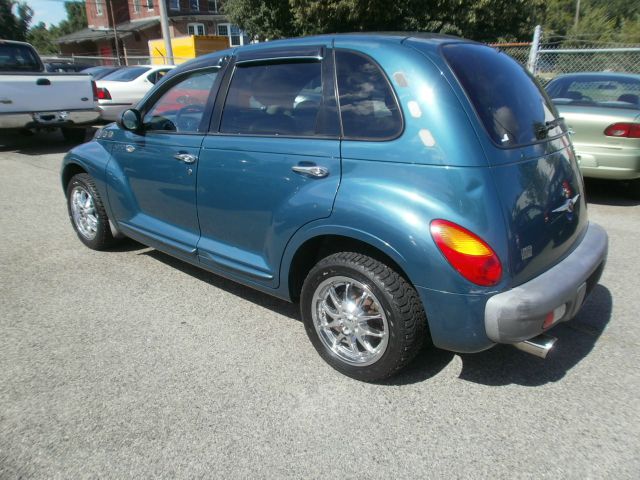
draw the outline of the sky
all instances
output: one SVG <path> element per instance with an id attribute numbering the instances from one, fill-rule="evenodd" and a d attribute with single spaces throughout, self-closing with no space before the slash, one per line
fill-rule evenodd
<path id="1" fill-rule="evenodd" d="M 66 12 L 64 8 L 64 0 L 26 0 L 26 2 L 32 9 L 34 13 L 32 21 L 33 26 L 37 25 L 41 21 L 46 23 L 48 25 L 57 24 L 66 18 Z"/>

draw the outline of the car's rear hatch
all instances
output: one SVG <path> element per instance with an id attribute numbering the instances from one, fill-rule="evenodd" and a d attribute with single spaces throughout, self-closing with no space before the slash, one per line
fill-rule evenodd
<path id="1" fill-rule="evenodd" d="M 586 207 L 582 181 L 565 127 L 545 93 L 523 68 L 507 55 L 485 45 L 466 43 L 452 43 L 442 47 L 442 52 L 470 105 L 480 139 L 493 175 L 509 237 L 508 260 L 512 285 L 520 284 L 543 272 L 567 255 L 583 233 L 587 222 Z"/>

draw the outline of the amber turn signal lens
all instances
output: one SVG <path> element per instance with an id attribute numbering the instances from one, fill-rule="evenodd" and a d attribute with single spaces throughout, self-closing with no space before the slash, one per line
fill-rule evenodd
<path id="1" fill-rule="evenodd" d="M 430 229 L 431 234 L 436 244 L 449 263 L 466 279 L 478 285 L 485 286 L 491 286 L 496 284 L 500 281 L 502 274 L 502 268 L 499 258 L 489 245 L 479 237 L 468 230 L 452 222 L 438 219 L 431 222 Z"/>

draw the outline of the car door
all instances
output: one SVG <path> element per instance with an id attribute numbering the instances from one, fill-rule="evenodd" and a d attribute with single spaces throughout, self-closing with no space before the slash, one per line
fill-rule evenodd
<path id="1" fill-rule="evenodd" d="M 212 92 L 216 92 L 219 66 L 197 70 L 177 75 L 146 102 L 141 113 L 143 125 L 142 131 L 134 132 L 120 129 L 115 133 L 111 160 L 108 166 L 110 204 L 119 227 L 125 234 L 173 254 L 195 261 L 195 253 L 199 232 L 195 193 L 198 163 L 198 155 L 205 131 L 208 126 L 213 102 Z"/>
<path id="2" fill-rule="evenodd" d="M 339 121 L 335 104 L 332 58 L 328 49 L 322 46 L 311 46 L 297 49 L 264 49 L 242 52 L 229 68 L 217 102 L 210 134 L 204 139 L 199 162 L 197 198 L 201 235 L 198 245 L 198 256 L 203 266 L 244 282 L 277 288 L 280 261 L 287 242 L 300 227 L 314 220 L 330 216 L 341 175 L 339 133 Z"/>

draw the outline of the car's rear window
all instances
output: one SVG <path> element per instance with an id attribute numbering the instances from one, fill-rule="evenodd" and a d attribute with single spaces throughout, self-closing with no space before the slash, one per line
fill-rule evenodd
<path id="1" fill-rule="evenodd" d="M 42 66 L 32 48 L 26 45 L 14 44 L 5 44 L 0 41 L 0 71 L 13 71 L 36 72 L 42 71 Z"/>
<path id="2" fill-rule="evenodd" d="M 491 139 L 497 144 L 504 147 L 513 147 L 530 144 L 562 133 L 560 122 L 556 121 L 553 108 L 550 101 L 544 92 L 522 66 L 507 55 L 487 46 L 476 44 L 450 44 L 443 48 L 444 56 L 467 95 Z"/>
<path id="3" fill-rule="evenodd" d="M 562 77 L 554 80 L 547 87 L 547 91 L 553 102 L 559 105 L 575 105 L 640 109 L 640 79 L 607 75 L 581 75 Z"/>
<path id="4" fill-rule="evenodd" d="M 102 80 L 109 81 L 117 81 L 124 82 L 131 81 L 137 78 L 141 75 L 149 70 L 149 67 L 132 67 L 130 68 L 124 68 L 116 71 L 102 78 Z"/>

